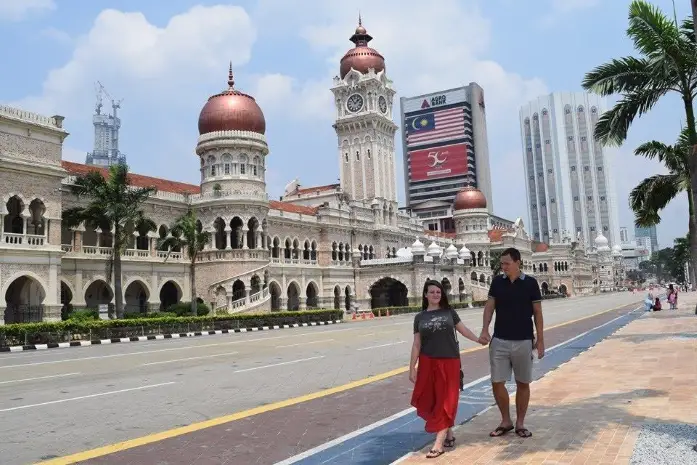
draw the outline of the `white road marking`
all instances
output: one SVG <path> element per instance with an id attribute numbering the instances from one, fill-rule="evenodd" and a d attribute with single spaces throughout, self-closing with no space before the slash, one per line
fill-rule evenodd
<path id="1" fill-rule="evenodd" d="M 408 341 L 397 341 L 399 342 L 395 342 L 384 344 L 367 347 L 356 349 L 357 351 L 361 351 L 390 346 L 406 343 Z"/>
<path id="2" fill-rule="evenodd" d="M 391 422 L 416 411 L 412 406 L 391 416 L 335 439 L 315 447 L 292 457 L 276 463 L 275 465 L 289 465 L 293 464 L 331 448 Z M 624 314 L 616 318 L 591 329 L 580 335 L 573 337 L 551 347 L 545 350 L 547 353 L 576 340 L 580 337 L 603 327 L 627 315 L 628 314 Z M 489 374 L 464 385 L 464 390 L 490 379 Z M 393 464 L 399 463 L 414 455 L 414 451 L 409 453 L 393 462 Z M 351 449 L 353 450 L 372 441 L 372 438 Z M 482 412 L 490 409 L 492 407 L 486 407 Z M 636 309 L 631 311 L 638 311 Z"/>
<path id="3" fill-rule="evenodd" d="M 284 348 L 300 346 L 320 343 L 334 341 L 334 339 L 326 339 L 322 340 L 314 341 L 285 345 L 276 346 L 276 348 Z"/>
<path id="4" fill-rule="evenodd" d="M 237 352 L 228 352 L 226 353 L 192 357 L 170 360 L 163 361 L 144 363 L 139 366 L 146 366 L 171 363 L 182 361 L 210 358 L 217 357 L 227 356 L 239 353 Z"/>
<path id="5" fill-rule="evenodd" d="M 7 384 L 23 382 L 28 381 L 40 380 L 54 378 L 64 377 L 77 375 L 81 374 L 77 372 L 75 373 L 70 373 L 54 375 L 37 377 L 5 381 L 0 381 L 0 385 Z"/>
<path id="6" fill-rule="evenodd" d="M 308 361 L 324 358 L 324 356 L 316 356 L 314 357 L 306 358 L 273 364 L 256 367 L 248 368 L 234 371 L 231 373 L 240 373 L 252 371 L 262 369 L 280 366 L 293 364 Z"/>
<path id="7" fill-rule="evenodd" d="M 175 384 L 175 382 L 166 382 L 157 384 L 119 390 L 82 396 L 39 403 L 35 404 L 31 404 L 8 408 L 4 409 L 0 409 L 0 413 L 12 411 L 32 408 L 55 404 L 68 402 L 85 399 L 93 398 L 122 393 L 153 388 Z"/>

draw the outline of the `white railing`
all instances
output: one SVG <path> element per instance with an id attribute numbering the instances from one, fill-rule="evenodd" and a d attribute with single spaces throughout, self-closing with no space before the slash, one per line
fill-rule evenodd
<path id="1" fill-rule="evenodd" d="M 106 256 L 111 255 L 112 251 L 112 247 L 106 247 L 86 246 L 82 246 L 82 253 L 88 255 L 97 255 Z"/>
<path id="2" fill-rule="evenodd" d="M 43 246 L 46 242 L 45 236 L 41 235 L 37 235 L 17 233 L 2 233 L 2 241 L 4 244 L 16 246 Z"/>
<path id="3" fill-rule="evenodd" d="M 351 266 L 352 264 L 352 262 L 351 261 L 347 261 L 341 260 L 342 261 L 336 260 L 332 260 L 331 264 L 333 265 L 331 266 Z"/>
<path id="4" fill-rule="evenodd" d="M 238 309 L 245 306 L 246 304 L 246 299 L 242 298 L 238 300 L 232 302 L 231 307 L 232 310 Z"/>
<path id="5" fill-rule="evenodd" d="M 235 200 L 249 200 L 268 201 L 268 194 L 265 192 L 253 192 L 231 191 L 213 191 L 215 192 L 210 192 L 198 194 L 193 194 L 189 196 L 190 203 L 194 203 L 206 200 L 216 199 Z"/>
<path id="6" fill-rule="evenodd" d="M 61 246 L 61 250 L 64 252 L 69 253 L 73 251 L 73 246 L 69 244 L 62 244 Z"/>
<path id="7" fill-rule="evenodd" d="M 396 257 L 394 258 L 367 259 L 360 261 L 361 266 L 391 265 L 397 264 L 410 263 L 413 261 L 412 257 Z"/>
<path id="8" fill-rule="evenodd" d="M 0 115 L 15 119 L 17 119 L 43 125 L 57 128 L 58 126 L 55 118 L 45 116 L 35 113 L 4 105 L 0 105 Z"/>
<path id="9" fill-rule="evenodd" d="M 149 258 L 150 256 L 150 251 L 148 250 L 134 249 L 127 249 L 124 253 L 125 258 L 126 257 L 137 258 Z"/>
<path id="10" fill-rule="evenodd" d="M 281 264 L 304 265 L 318 265 L 318 261 L 315 259 L 289 259 L 276 257 L 272 257 L 271 262 L 275 264 Z"/>

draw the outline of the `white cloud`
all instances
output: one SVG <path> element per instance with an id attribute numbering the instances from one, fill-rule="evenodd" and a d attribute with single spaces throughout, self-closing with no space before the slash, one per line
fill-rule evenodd
<path id="1" fill-rule="evenodd" d="M 193 83 L 210 82 L 212 76 L 221 88 L 228 59 L 235 67 L 249 62 L 252 44 L 256 39 L 256 32 L 245 10 L 235 6 L 195 6 L 186 12 L 172 17 L 164 27 L 155 26 L 141 13 L 126 13 L 115 10 L 104 10 L 97 17 L 88 33 L 77 40 L 71 59 L 61 67 L 50 71 L 44 83 L 41 94 L 29 97 L 17 105 L 47 114 L 59 113 L 67 116 L 83 113 L 94 101 L 93 82 L 100 80 L 117 89 L 113 94 L 124 95 L 121 89 L 129 89 L 128 98 L 141 102 L 161 96 L 184 93 Z"/>
<path id="2" fill-rule="evenodd" d="M 62 30 L 53 27 L 49 27 L 40 31 L 41 35 L 54 42 L 70 45 L 74 45 L 74 41 L 68 33 Z"/>
<path id="3" fill-rule="evenodd" d="M 550 0 L 548 12 L 541 17 L 541 24 L 544 26 L 552 26 L 566 19 L 572 13 L 593 8 L 600 4 L 600 0 Z"/>
<path id="4" fill-rule="evenodd" d="M 358 8 L 363 12 L 364 25 L 375 38 L 371 45 L 385 55 L 387 71 L 402 96 L 462 85 L 475 80 L 485 89 L 489 117 L 509 116 L 523 102 L 547 91 L 544 82 L 535 78 L 527 78 L 508 72 L 497 63 L 486 59 L 491 37 L 491 23 L 483 17 L 473 1 L 440 0 L 429 5 L 428 15 L 424 15 L 421 3 L 414 0 L 377 2 L 361 9 L 361 3 L 348 5 L 344 2 L 307 0 L 283 6 L 272 0 L 260 0 L 256 14 L 259 20 L 277 33 L 300 35 L 314 51 L 326 57 L 327 71 L 317 78 L 317 85 L 303 84 L 290 77 L 276 90 L 276 97 L 303 101 L 312 108 L 316 108 L 320 117 L 333 117 L 332 100 L 328 88 L 331 84 L 331 77 L 337 73 L 340 58 L 352 45 L 348 39 L 356 25 Z M 322 105 L 307 104 L 307 96 L 323 92 Z"/>
<path id="5" fill-rule="evenodd" d="M 21 21 L 25 19 L 30 15 L 42 13 L 56 9 L 56 4 L 54 0 L 0 0 L 0 21 L 4 20 L 9 21 Z"/>

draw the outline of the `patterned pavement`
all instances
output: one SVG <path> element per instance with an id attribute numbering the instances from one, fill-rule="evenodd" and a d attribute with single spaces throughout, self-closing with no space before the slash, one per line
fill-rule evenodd
<path id="1" fill-rule="evenodd" d="M 694 314 L 697 293 L 682 293 L 678 310 L 645 314 L 610 337 L 534 383 L 526 425 L 533 433 L 533 438 L 522 439 L 510 434 L 502 438 L 489 438 L 487 433 L 498 424 L 500 417 L 495 407 L 455 429 L 457 448 L 434 460 L 424 457 L 430 446 L 399 463 L 406 465 L 427 464 L 585 464 L 629 464 L 640 429 L 645 423 L 697 423 L 697 411 L 694 407 L 694 392 L 697 380 L 697 318 Z"/>

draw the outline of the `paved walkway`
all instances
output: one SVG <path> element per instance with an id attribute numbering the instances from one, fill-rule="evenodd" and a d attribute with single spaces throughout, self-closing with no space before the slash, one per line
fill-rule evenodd
<path id="1" fill-rule="evenodd" d="M 495 406 L 454 431 L 458 446 L 435 460 L 423 458 L 429 447 L 400 463 L 403 464 L 488 464 L 503 463 L 526 464 L 629 464 L 642 426 L 647 423 L 697 423 L 697 412 L 694 399 L 697 380 L 697 318 L 694 314 L 697 293 L 682 293 L 678 310 L 647 313 L 612 336 L 534 383 L 526 425 L 533 433 L 533 438 L 521 439 L 512 434 L 502 438 L 489 438 L 488 433 L 501 419 Z"/>

